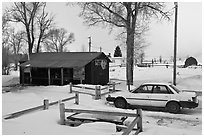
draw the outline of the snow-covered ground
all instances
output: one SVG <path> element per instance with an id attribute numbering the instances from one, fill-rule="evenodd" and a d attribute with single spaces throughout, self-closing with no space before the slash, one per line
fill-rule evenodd
<path id="1" fill-rule="evenodd" d="M 72 127 L 59 124 L 60 115 L 59 114 L 59 108 L 58 104 L 53 106 L 50 106 L 48 110 L 44 110 L 32 112 L 13 119 L 6 120 L 2 118 L 2 134 L 5 135 L 24 135 L 22 134 L 31 135 L 119 135 L 123 132 L 116 132 L 116 125 L 111 123 L 103 122 L 86 123 L 76 127 Z M 195 109 L 184 109 L 178 114 L 172 114 L 159 110 L 143 110 L 143 131 L 139 135 L 202 135 L 202 96 L 199 96 L 200 105 Z M 35 86 L 22 88 L 21 90 L 14 90 L 2 94 L 2 117 L 6 116 L 8 114 L 29 108 L 35 107 L 43 104 L 43 99 L 47 98 L 50 102 L 60 100 L 74 96 L 74 93 L 69 93 L 69 85 L 64 86 Z M 135 68 L 134 73 L 134 84 L 136 87 L 143 82 L 155 81 L 162 82 L 172 82 L 172 68 L 161 67 L 157 66 L 152 68 Z M 193 69 L 195 68 L 177 68 L 178 73 L 177 78 L 178 88 L 185 90 L 191 90 L 199 92 L 202 92 L 202 68 Z M 134 112 L 136 110 L 124 110 L 116 108 L 112 105 L 105 102 L 105 97 L 99 100 L 95 100 L 89 95 L 79 94 L 79 105 L 74 104 L 74 100 L 72 100 L 65 102 L 65 108 L 75 108 L 99 110 L 111 111 Z M 115 88 L 124 90 L 126 89 L 125 82 L 125 67 L 110 67 L 110 79 L 118 79 L 121 83 Z M 13 73 L 9 76 L 2 76 L 2 87 L 12 85 L 19 82 L 17 81 L 19 74 L 17 73 Z M 132 118 L 128 118 L 125 122 L 127 126 L 132 120 Z M 85 117 L 102 117 L 98 115 L 85 115 Z M 112 118 L 114 117 L 106 116 L 106 118 Z M 79 89 L 83 92 L 86 89 Z M 71 114 L 66 113 L 66 117 Z"/>

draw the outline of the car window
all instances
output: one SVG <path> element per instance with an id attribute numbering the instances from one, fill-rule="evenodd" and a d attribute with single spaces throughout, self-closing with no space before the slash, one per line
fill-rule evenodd
<path id="1" fill-rule="evenodd" d="M 140 86 L 139 88 L 132 92 L 135 93 L 151 93 L 152 91 L 152 86 L 148 85 L 143 85 L 145 86 Z"/>
<path id="2" fill-rule="evenodd" d="M 170 93 L 166 86 L 160 85 L 156 86 L 154 86 L 153 93 L 154 94 L 170 94 Z"/>
<path id="3" fill-rule="evenodd" d="M 173 85 L 169 85 L 170 87 L 174 89 L 177 93 L 180 93 L 181 92 L 177 87 Z"/>

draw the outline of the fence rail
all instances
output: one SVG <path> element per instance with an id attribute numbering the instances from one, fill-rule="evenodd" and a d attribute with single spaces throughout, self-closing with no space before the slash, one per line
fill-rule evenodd
<path id="1" fill-rule="evenodd" d="M 75 92 L 75 93 L 86 94 L 90 95 L 95 97 L 95 100 L 101 99 L 101 96 L 105 96 L 104 95 L 112 93 L 117 91 L 115 87 L 117 84 L 121 84 L 119 83 L 111 82 L 113 83 L 109 83 L 107 87 L 100 88 L 102 87 L 97 85 L 96 84 L 95 88 L 91 87 L 87 87 L 78 85 L 72 85 L 74 84 L 70 83 L 70 93 Z M 73 90 L 73 86 L 75 88 L 83 89 L 94 90 L 95 92 L 96 93 L 81 92 L 82 91 Z M 108 89 L 108 92 L 102 93 L 100 92 L 103 90 L 105 90 Z M 113 89 L 110 89 L 111 88 Z"/>
<path id="2" fill-rule="evenodd" d="M 65 117 L 65 113 L 67 112 L 80 114 L 81 113 L 100 114 L 99 115 L 117 116 L 134 117 L 135 117 L 135 118 L 128 127 L 125 126 L 121 127 L 120 125 L 116 125 L 117 128 L 120 128 L 125 130 L 122 134 L 122 135 L 126 135 L 130 134 L 131 131 L 134 130 L 135 125 L 137 124 L 137 128 L 135 134 L 137 134 L 143 130 L 142 127 L 142 111 L 141 109 L 137 109 L 136 113 L 119 112 L 111 111 L 106 111 L 92 110 L 76 109 L 66 109 L 64 103 L 60 103 L 59 110 L 60 108 L 60 123 L 61 125 L 65 125 L 65 124 L 70 122 L 68 121 L 66 121 Z M 75 121 L 70 121 L 73 122 Z"/>
<path id="3" fill-rule="evenodd" d="M 44 99 L 43 101 L 43 105 L 42 105 L 35 107 L 23 110 L 9 114 L 8 114 L 4 116 L 4 119 L 10 119 L 18 117 L 25 114 L 39 110 L 45 110 L 49 108 L 49 106 L 51 106 L 59 103 L 59 101 L 55 101 L 50 103 L 49 104 L 49 100 L 48 99 Z M 75 104 L 79 104 L 79 97 L 78 93 L 75 93 L 75 96 L 71 97 L 61 100 L 60 101 L 63 102 L 75 99 Z"/>
<path id="4" fill-rule="evenodd" d="M 137 109 L 137 113 L 138 115 L 131 123 L 128 127 L 123 133 L 122 135 L 129 135 L 131 131 L 132 131 L 136 124 L 137 124 L 137 128 L 135 134 L 139 134 L 137 133 L 142 132 L 143 128 L 142 130 L 142 113 L 141 109 Z"/>

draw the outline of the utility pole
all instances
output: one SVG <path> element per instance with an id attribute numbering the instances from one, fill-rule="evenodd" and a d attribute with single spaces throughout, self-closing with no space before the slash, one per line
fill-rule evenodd
<path id="1" fill-rule="evenodd" d="M 174 36 L 174 62 L 173 77 L 173 85 L 177 86 L 176 85 L 176 62 L 177 48 L 177 22 L 178 8 L 178 2 L 174 2 L 175 8 L 175 21 Z"/>
<path id="2" fill-rule="evenodd" d="M 91 52 L 91 37 L 87 37 L 89 38 L 89 52 Z"/>
<path id="3" fill-rule="evenodd" d="M 100 52 L 102 52 L 102 47 L 100 47 Z"/>

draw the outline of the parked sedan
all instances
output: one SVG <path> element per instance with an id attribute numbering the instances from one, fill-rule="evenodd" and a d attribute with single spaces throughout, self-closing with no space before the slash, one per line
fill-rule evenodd
<path id="1" fill-rule="evenodd" d="M 162 83 L 145 83 L 130 92 L 120 92 L 110 95 L 106 98 L 107 101 L 114 102 L 115 107 L 120 108 L 127 108 L 128 105 L 145 106 L 159 107 L 163 107 L 167 109 L 170 113 L 175 113 L 179 112 L 181 108 L 194 108 L 198 107 L 198 101 L 197 96 L 195 92 L 183 92 L 179 90 L 176 86 L 170 84 Z"/>

